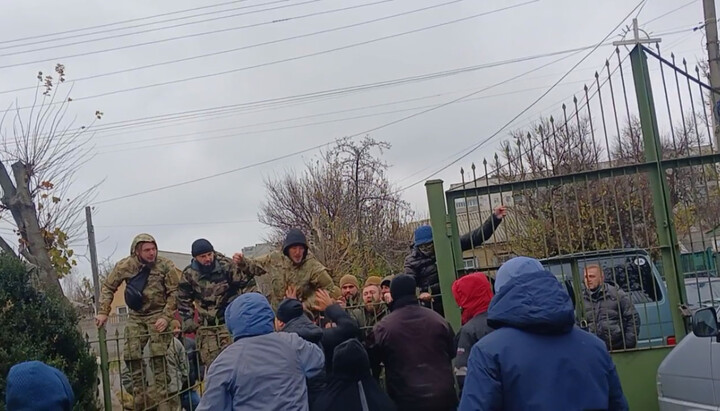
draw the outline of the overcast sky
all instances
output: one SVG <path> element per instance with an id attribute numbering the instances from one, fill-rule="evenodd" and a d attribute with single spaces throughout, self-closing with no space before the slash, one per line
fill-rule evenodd
<path id="1" fill-rule="evenodd" d="M 63 1 L 4 1 L 0 21 L 0 92 L 33 86 L 38 71 L 51 72 L 55 63 L 64 63 L 74 99 L 68 117 L 90 121 L 96 109 L 105 113 L 92 139 L 96 155 L 83 168 L 73 190 L 77 192 L 105 178 L 97 194 L 98 202 L 232 170 L 332 142 L 336 138 L 372 130 L 370 136 L 393 144 L 384 157 L 391 166 L 389 176 L 400 188 L 419 181 L 474 144 L 483 141 L 529 105 L 589 51 L 532 59 L 397 85 L 376 86 L 350 93 L 347 88 L 517 59 L 594 45 L 600 41 L 636 7 L 637 1 L 508 0 L 347 0 L 145 1 L 129 0 L 118 2 L 69 0 Z M 256 220 L 264 197 L 263 179 L 302 170 L 304 163 L 319 153 L 312 150 L 199 182 L 95 205 L 94 215 L 100 259 L 125 257 L 133 235 L 145 231 L 155 236 L 161 249 L 188 253 L 192 240 L 207 237 L 219 251 L 229 253 L 262 241 L 268 230 Z M 704 58 L 703 30 L 692 31 L 702 20 L 702 1 L 648 0 L 639 15 L 640 26 L 651 33 L 665 33 L 662 46 L 692 63 Z M 602 45 L 546 97 L 506 129 L 513 130 L 557 109 L 559 101 L 578 92 L 613 49 Z M 466 158 L 435 176 L 448 184 L 459 181 L 459 168 L 491 156 L 508 132 L 502 132 Z M 570 57 L 509 83 L 483 91 L 469 98 L 385 127 L 380 127 L 485 88 L 564 56 Z M 102 131 L 103 127 L 132 124 L 137 119 L 228 107 L 224 112 L 211 111 L 178 120 Z M 420 215 L 427 210 L 423 183 L 402 192 Z M 19 106 L 30 105 L 32 95 L 28 90 L 0 94 L 4 108 L 17 98 Z M 341 94 L 310 99 L 305 94 L 343 89 Z M 74 238 L 75 249 L 84 254 L 86 238 Z M 185 61 L 134 70 L 126 70 L 181 59 Z M 123 72 L 73 82 L 117 71 Z"/>

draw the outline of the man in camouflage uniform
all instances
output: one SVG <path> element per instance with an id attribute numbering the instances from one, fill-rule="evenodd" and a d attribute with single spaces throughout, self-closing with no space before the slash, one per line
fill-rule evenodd
<path id="1" fill-rule="evenodd" d="M 178 291 L 178 308 L 183 319 L 184 332 L 196 332 L 197 348 L 203 363 L 207 368 L 224 348 L 232 343 L 232 338 L 224 324 L 225 309 L 234 298 L 241 294 L 256 291 L 255 276 L 265 274 L 264 270 L 248 261 L 237 264 L 227 257 L 215 251 L 211 243 L 205 239 L 198 239 L 190 246 L 193 259 L 183 272 Z M 199 330 L 194 320 L 194 307 L 192 303 L 196 303 L 200 324 Z"/>
<path id="2" fill-rule="evenodd" d="M 250 263 L 260 266 L 271 275 L 272 289 L 268 298 L 275 312 L 279 304 L 286 296 L 288 289 L 294 290 L 297 299 L 303 302 L 306 311 L 315 313 L 315 290 L 324 289 L 335 299 L 340 298 L 340 290 L 334 283 L 326 268 L 309 252 L 306 237 L 299 229 L 290 229 L 287 234 L 281 251 L 274 251 L 267 255 L 252 259 L 243 257 L 242 253 L 236 253 L 233 257 L 234 261 L 238 264 L 246 260 Z"/>
<path id="3" fill-rule="evenodd" d="M 158 411 L 169 410 L 177 405 L 166 402 L 160 403 L 163 399 L 167 398 L 169 378 L 164 360 L 173 335 L 166 330 L 173 317 L 176 307 L 176 295 L 180 273 L 170 260 L 157 256 L 157 244 L 154 238 L 148 234 L 140 234 L 134 238 L 130 249 L 131 255 L 118 262 L 103 283 L 96 323 L 101 328 L 107 321 L 114 295 L 120 285 L 125 282 L 126 287 L 125 298 L 130 312 L 124 332 L 124 357 L 131 374 L 135 410 L 141 410 L 158 403 Z M 152 369 L 157 371 L 155 377 L 155 394 L 147 394 L 143 378 L 143 348 L 149 342 Z"/>

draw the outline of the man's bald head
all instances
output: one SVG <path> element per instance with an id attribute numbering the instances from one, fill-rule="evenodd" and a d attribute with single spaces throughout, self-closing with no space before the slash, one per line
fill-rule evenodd
<path id="1" fill-rule="evenodd" d="M 585 285 L 588 289 L 592 290 L 596 289 L 604 283 L 604 273 L 600 265 L 596 264 L 590 264 L 585 266 L 584 271 L 584 279 Z"/>

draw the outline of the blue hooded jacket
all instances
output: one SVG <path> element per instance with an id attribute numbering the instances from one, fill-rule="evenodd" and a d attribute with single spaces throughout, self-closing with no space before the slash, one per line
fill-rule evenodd
<path id="1" fill-rule="evenodd" d="M 324 366 L 324 356 L 322 351 L 317 345 L 304 340 L 295 333 L 275 333 L 273 324 L 274 314 L 266 298 L 258 293 L 247 293 L 235 298 L 225 311 L 226 326 L 233 336 L 235 342 L 223 350 L 210 366 L 206 377 L 204 394 L 197 411 L 216 410 L 309 411 L 306 379 L 314 377 L 322 371 Z"/>
<path id="2" fill-rule="evenodd" d="M 488 325 L 497 329 L 477 342 L 473 347 L 468 362 L 468 370 L 459 411 L 500 410 L 628 410 L 628 405 L 623 393 L 615 367 L 603 343 L 599 338 L 576 327 L 573 307 L 567 292 L 554 276 L 545 270 L 509 279 L 492 299 L 488 312 Z"/>
<path id="3" fill-rule="evenodd" d="M 7 377 L 6 400 L 6 406 L 8 411 L 30 411 L 34 410 L 57 411 L 68 411 L 72 409 L 74 404 L 74 393 L 67 378 L 62 372 L 55 368 L 38 361 L 28 361 L 12 366 Z"/>

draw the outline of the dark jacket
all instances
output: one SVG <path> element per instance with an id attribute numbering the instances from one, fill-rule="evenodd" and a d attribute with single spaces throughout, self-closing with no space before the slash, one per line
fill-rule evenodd
<path id="1" fill-rule="evenodd" d="M 493 298 L 488 313 L 488 324 L 496 329 L 473 346 L 468 362 L 468 370 L 459 411 L 494 410 L 627 410 L 628 406 L 614 365 L 602 342 L 596 337 L 576 327 L 573 307 L 564 288 L 551 272 L 541 271 L 510 279 Z"/>
<path id="2" fill-rule="evenodd" d="M 294 333 L 298 335 L 306 341 L 316 344 L 323 349 L 321 342 L 323 335 L 323 330 L 315 324 L 304 314 L 287 322 L 282 330 L 283 332 Z M 327 380 L 324 368 L 318 375 L 307 379 L 308 397 L 309 404 L 312 404 L 316 397 L 320 393 L 325 389 Z"/>
<path id="3" fill-rule="evenodd" d="M 403 297 L 403 299 L 393 301 L 390 314 L 374 327 L 375 347 L 385 366 L 387 390 L 399 410 L 432 411 L 454 410 L 457 404 L 451 361 L 455 354 L 453 330 L 446 320 L 432 310 L 419 306 L 414 298 Z"/>
<path id="4" fill-rule="evenodd" d="M 441 297 L 439 297 L 440 293 L 439 278 L 436 263 L 436 258 L 434 254 L 428 255 L 419 250 L 417 247 L 413 246 L 409 255 L 406 256 L 404 264 L 404 273 L 414 276 L 421 292 L 427 292 L 436 297 L 433 302 L 433 307 L 437 313 L 443 314 Z M 493 214 L 486 220 L 482 226 L 462 236 L 460 240 L 462 251 L 470 250 L 474 247 L 478 247 L 491 236 L 502 221 Z"/>
<path id="5" fill-rule="evenodd" d="M 327 319 L 336 324 L 336 327 L 326 328 L 322 329 L 322 338 L 321 342 L 325 355 L 325 369 L 329 376 L 332 370 L 332 359 L 335 348 L 341 343 L 349 339 L 360 337 L 360 331 L 356 320 L 340 306 L 336 304 L 332 304 L 326 308 L 324 314 Z"/>
<path id="6" fill-rule="evenodd" d="M 621 290 L 610 284 L 605 283 L 594 291 L 585 289 L 583 293 L 585 319 L 587 323 L 587 330 L 601 338 L 609 350 L 634 348 L 637 344 L 637 332 L 640 326 L 640 318 L 629 296 Z"/>
<path id="7" fill-rule="evenodd" d="M 369 360 L 364 348 L 358 340 L 350 339 L 337 346 L 333 356 L 333 377 L 325 391 L 318 396 L 316 401 L 311 405 L 311 409 L 318 411 L 394 411 L 396 407 L 385 392 L 381 389 L 371 375 Z M 367 406 L 363 409 L 363 399 Z"/>
<path id="8" fill-rule="evenodd" d="M 484 273 L 477 272 L 463 276 L 454 282 L 452 288 L 454 299 L 462 311 L 461 320 L 462 326 L 456 337 L 456 344 L 455 373 L 460 391 L 462 391 L 467 370 L 467 361 L 472 347 L 478 340 L 491 332 L 492 328 L 487 325 L 487 311 L 493 295 L 492 286 Z"/>
<path id="9" fill-rule="evenodd" d="M 467 323 L 462 326 L 456 337 L 456 357 L 454 361 L 454 369 L 460 391 L 462 392 L 467 374 L 467 366 L 468 360 L 472 347 L 482 338 L 494 330 L 487 325 L 487 311 L 474 317 Z"/>

